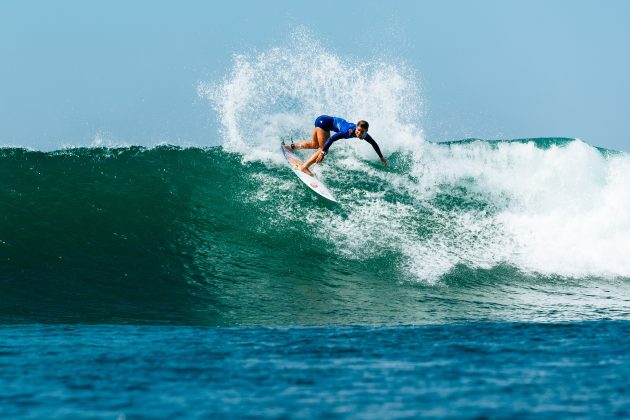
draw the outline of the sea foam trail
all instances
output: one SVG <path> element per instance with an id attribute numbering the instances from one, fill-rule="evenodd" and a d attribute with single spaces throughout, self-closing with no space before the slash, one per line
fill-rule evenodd
<path id="1" fill-rule="evenodd" d="M 486 269 L 506 264 L 527 272 L 574 277 L 599 276 L 630 276 L 630 179 L 630 159 L 627 154 L 603 152 L 579 140 L 565 139 L 489 142 L 480 140 L 439 144 L 425 142 L 419 122 L 422 115 L 422 99 L 416 76 L 402 62 L 394 65 L 374 59 L 366 61 L 337 56 L 305 33 L 297 33 L 287 46 L 235 57 L 233 69 L 219 85 L 200 84 L 199 93 L 209 98 L 219 114 L 224 149 L 241 154 L 243 160 L 282 164 L 277 145 L 281 136 L 310 137 L 313 119 L 320 114 L 342 115 L 353 121 L 363 117 L 371 122 L 370 131 L 392 163 L 392 168 L 382 169 L 369 145 L 353 140 L 338 141 L 325 165 L 316 167 L 316 172 L 330 184 L 341 199 L 346 217 L 314 205 L 295 212 L 291 198 L 274 205 L 279 218 L 304 223 L 346 258 L 363 259 L 396 255 L 396 263 L 418 281 L 435 282 L 458 266 Z M 280 188 L 288 198 L 293 194 L 272 175 L 259 175 L 260 191 L 251 199 L 263 203 Z"/>

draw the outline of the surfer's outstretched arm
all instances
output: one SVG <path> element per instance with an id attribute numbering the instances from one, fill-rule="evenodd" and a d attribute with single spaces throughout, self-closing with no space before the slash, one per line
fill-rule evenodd
<path id="1" fill-rule="evenodd" d="M 383 165 L 387 166 L 387 161 L 384 157 L 378 145 L 374 139 L 368 134 L 366 134 L 365 139 L 365 141 L 369 143 L 374 149 L 378 155 Z"/>
<path id="2" fill-rule="evenodd" d="M 308 169 L 309 166 L 314 163 L 320 163 L 328 153 L 328 150 L 332 144 L 334 142 L 342 138 L 346 138 L 345 133 L 336 133 L 327 140 L 321 149 L 315 152 L 308 161 L 304 164 L 304 168 Z"/>
<path id="3" fill-rule="evenodd" d="M 329 138 L 325 143 L 322 149 L 326 154 L 331 145 L 336 141 L 342 138 L 346 138 L 345 133 L 341 132 L 337 133 L 336 133 Z"/>

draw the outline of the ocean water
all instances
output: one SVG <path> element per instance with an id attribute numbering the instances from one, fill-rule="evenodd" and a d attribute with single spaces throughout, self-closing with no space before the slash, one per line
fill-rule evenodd
<path id="1" fill-rule="evenodd" d="M 530 417 L 559 418 L 628 417 L 630 411 L 628 321 L 551 324 L 521 323 L 471 323 L 434 326 L 282 328 L 204 328 L 153 326 L 65 326 L 35 325 L 0 328 L 1 402 L 4 416 L 42 418 L 206 418 L 210 417 L 315 418 L 358 417 L 362 418 L 457 417 Z"/>
<path id="2" fill-rule="evenodd" d="M 313 40 L 300 34 L 285 47 L 235 57 L 234 66 L 222 81 L 201 83 L 197 89 L 218 116 L 217 134 L 205 145 L 192 146 L 116 144 L 106 139 L 47 151 L 4 146 L 0 151 L 0 410 L 7 417 L 45 418 L 240 417 L 513 417 L 628 417 L 628 324 L 630 309 L 630 155 L 598 148 L 576 138 L 473 139 L 437 143 L 425 141 L 422 130 L 422 89 L 413 72 L 402 63 L 353 61 L 327 53 Z M 350 140 L 337 142 L 325 162 L 314 169 L 338 197 L 340 205 L 329 204 L 300 184 L 277 152 L 280 139 L 308 138 L 313 118 L 322 113 L 369 119 L 372 134 L 391 163 L 384 169 L 367 144 Z M 336 97 L 339 89 L 360 92 L 354 97 Z"/>

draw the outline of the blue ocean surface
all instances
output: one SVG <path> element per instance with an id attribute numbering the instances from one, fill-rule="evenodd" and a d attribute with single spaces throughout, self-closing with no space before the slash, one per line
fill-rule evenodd
<path id="1" fill-rule="evenodd" d="M 504 418 L 508 417 L 565 418 L 626 417 L 630 416 L 630 342 L 630 324 L 624 320 L 552 324 L 524 323 L 480 323 L 386 327 L 252 328 L 205 328 L 154 326 L 109 326 L 43 325 L 5 326 L 0 329 L 0 400 L 3 416 L 10 418 L 207 418 L 211 417 L 312 418 L 406 418 L 422 416 L 461 418 Z"/>

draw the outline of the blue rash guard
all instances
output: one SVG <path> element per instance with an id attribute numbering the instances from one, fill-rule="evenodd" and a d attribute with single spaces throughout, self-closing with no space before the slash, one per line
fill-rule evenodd
<path id="1" fill-rule="evenodd" d="M 357 125 L 349 122 L 342 118 L 323 115 L 315 119 L 315 126 L 323 129 L 327 131 L 333 131 L 336 133 L 328 139 L 324 145 L 323 150 L 326 154 L 332 143 L 340 139 L 357 138 L 355 131 Z M 372 146 L 380 158 L 383 159 L 383 156 L 377 143 L 367 132 L 364 140 Z"/>

